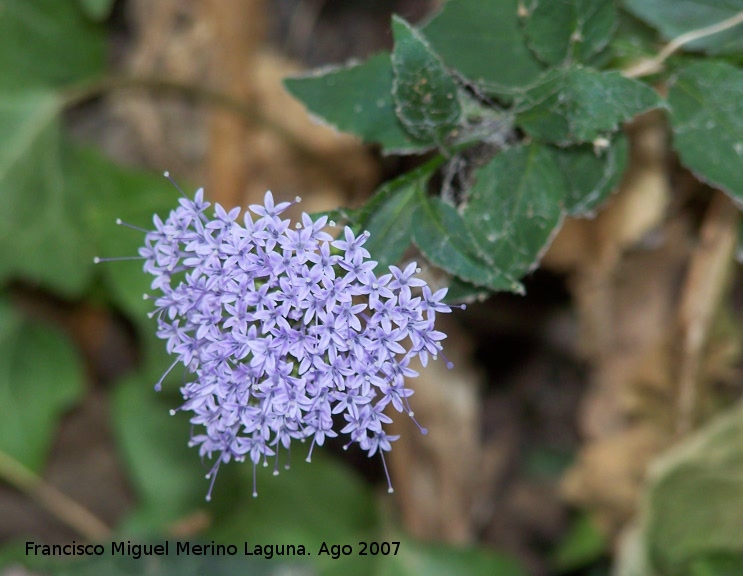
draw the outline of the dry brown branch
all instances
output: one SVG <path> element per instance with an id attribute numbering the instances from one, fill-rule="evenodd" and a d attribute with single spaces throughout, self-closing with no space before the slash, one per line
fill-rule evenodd
<path id="1" fill-rule="evenodd" d="M 701 360 L 714 315 L 722 298 L 732 264 L 737 238 L 738 211 L 726 194 L 717 191 L 706 214 L 700 233 L 699 242 L 692 255 L 681 298 L 678 317 L 679 326 L 678 399 L 677 432 L 683 435 L 695 426 L 695 412 L 699 395 L 699 376 Z"/>

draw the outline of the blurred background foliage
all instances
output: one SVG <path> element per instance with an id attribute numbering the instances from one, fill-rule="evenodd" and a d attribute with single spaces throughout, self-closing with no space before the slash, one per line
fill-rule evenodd
<path id="1" fill-rule="evenodd" d="M 733 262 L 739 223 L 733 202 L 743 198 L 743 87 L 738 0 L 689 3 L 586 0 L 544 1 L 407 0 L 0 0 L 0 574 L 428 574 L 681 576 L 739 574 L 743 566 L 743 417 L 733 405 L 740 395 L 741 280 Z M 189 190 L 203 183 L 212 202 L 246 206 L 271 188 L 281 199 L 302 196 L 304 211 L 327 211 L 374 232 L 369 247 L 382 263 L 426 256 L 435 266 L 425 272 L 472 305 L 444 328 L 455 371 L 431 367 L 416 386 L 416 412 L 432 433 L 423 439 L 406 427 L 391 456 L 395 496 L 387 496 L 377 463 L 331 444 L 307 465 L 302 453 L 278 476 L 259 470 L 257 499 L 251 498 L 251 466 L 222 467 L 211 503 L 205 503 L 207 465 L 188 447 L 188 417 L 168 413 L 179 404 L 179 377 L 168 378 L 160 395 L 152 387 L 170 363 L 149 319 L 148 280 L 135 260 L 93 265 L 93 256 L 134 256 L 143 239 L 141 233 L 114 225 L 116 217 L 142 228 L 174 206 L 180 193 L 160 175 L 167 168 Z M 24 543 L 126 540 L 304 544 L 312 557 L 263 561 L 248 558 L 78 559 L 59 561 L 26 557 Z M 544 213 L 521 214 L 507 250 L 495 246 L 479 216 L 496 212 L 490 196 L 506 197 L 517 182 Z M 398 556 L 318 558 L 320 543 L 354 545 L 361 541 L 401 541 Z M 719 33 L 699 34 L 660 59 L 664 45 L 721 22 L 731 24 Z M 353 58 L 365 63 L 296 77 L 304 70 Z M 371 144 L 311 122 L 309 112 Z M 420 98 L 416 65 L 434 89 Z"/>

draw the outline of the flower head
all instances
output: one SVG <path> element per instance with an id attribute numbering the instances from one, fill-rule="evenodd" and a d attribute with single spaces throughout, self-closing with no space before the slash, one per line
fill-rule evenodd
<path id="1" fill-rule="evenodd" d="M 181 389 L 185 401 L 180 410 L 191 412 L 191 422 L 198 428 L 189 442 L 204 456 L 216 458 L 208 477 L 213 481 L 222 462 L 250 460 L 254 466 L 274 456 L 277 469 L 280 450 L 288 450 L 292 440 L 311 440 L 308 461 L 315 445 L 342 433 L 371 455 L 389 450 L 397 436 L 388 435 L 383 426 L 392 420 L 383 410 L 388 406 L 413 416 L 408 398 L 413 394 L 404 380 L 418 375 L 409 365 L 416 356 L 424 363 L 439 352 L 444 334 L 433 329 L 435 314 L 450 311 L 441 301 L 446 291 L 431 292 L 425 282 L 415 276 L 418 266 L 392 267 L 379 277 L 364 245 L 369 232 L 356 235 L 348 226 L 336 241 L 324 229 L 326 218 L 314 221 L 305 213 L 294 229 L 281 216 L 290 203 L 275 204 L 270 192 L 265 195 L 263 203 L 249 206 L 255 217 L 245 214 L 240 225 L 238 209 L 227 211 L 217 204 L 209 218 L 201 189 L 193 200 L 184 198 L 163 222 L 155 216 L 155 229 L 147 233 L 141 253 L 145 271 L 153 275 L 158 333 L 177 362 L 183 364 L 191 378 Z M 332 415 L 341 414 L 341 430 L 335 430 Z"/>

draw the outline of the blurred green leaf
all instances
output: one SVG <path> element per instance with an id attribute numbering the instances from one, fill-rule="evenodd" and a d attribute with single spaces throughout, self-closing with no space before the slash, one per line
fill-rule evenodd
<path id="1" fill-rule="evenodd" d="M 517 89 L 528 85 L 536 79 L 542 68 L 527 46 L 519 25 L 517 14 L 518 0 L 483 1 L 479 0 L 448 0 L 438 14 L 422 28 L 422 32 L 446 64 L 476 83 L 486 87 L 493 93 L 508 96 Z"/>
<path id="2" fill-rule="evenodd" d="M 252 463 L 230 465 L 226 471 L 232 473 L 223 479 L 221 470 L 211 505 L 218 515 L 208 536 L 218 541 L 246 541 L 250 544 L 273 543 L 290 543 L 305 546 L 310 558 L 324 573 L 368 574 L 370 558 L 357 556 L 359 541 L 378 540 L 379 523 L 373 494 L 361 479 L 344 463 L 328 457 L 316 448 L 311 463 L 304 462 L 308 446 L 293 447 L 291 469 L 283 469 L 287 454 L 281 453 L 280 474 L 273 476 L 274 461 L 266 468 L 259 466 L 257 472 L 258 497 L 252 498 Z M 327 555 L 317 556 L 323 542 L 329 544 L 350 545 L 356 553 L 352 556 L 336 560 Z"/>
<path id="3" fill-rule="evenodd" d="M 0 162 L 0 281 L 19 275 L 69 296 L 79 296 L 86 287 L 92 274 L 92 248 L 80 220 L 84 191 L 72 185 L 72 169 L 62 142 L 58 116 L 61 106 L 60 100 L 51 93 L 31 91 L 23 93 L 0 93 Z"/>
<path id="4" fill-rule="evenodd" d="M 743 559 L 743 441 L 743 404 L 716 418 L 696 433 L 658 459 L 652 467 L 646 507 L 645 544 L 653 567 L 660 576 L 689 576 L 702 574 L 700 558 L 718 555 Z"/>
<path id="5" fill-rule="evenodd" d="M 656 30 L 626 11 L 620 10 L 617 15 L 618 27 L 610 43 L 609 49 L 612 55 L 612 67 L 616 69 L 629 68 L 640 60 L 647 59 L 654 57 L 659 49 L 659 43 L 658 34 Z"/>
<path id="6" fill-rule="evenodd" d="M 608 551 L 608 542 L 606 537 L 599 529 L 588 514 L 580 514 L 572 523 L 553 554 L 551 563 L 555 570 L 562 572 L 572 571 L 587 565 L 597 560 Z"/>
<path id="7" fill-rule="evenodd" d="M 301 566 L 275 558 L 264 560 L 245 557 L 241 545 L 236 556 L 213 556 L 175 555 L 175 542 L 170 542 L 169 554 L 165 556 L 142 557 L 138 559 L 128 556 L 114 556 L 110 554 L 111 543 L 106 543 L 106 554 L 75 561 L 48 561 L 44 571 L 51 576 L 201 576 L 233 576 L 246 574 L 252 576 L 311 576 L 316 573 L 308 566 Z M 150 543 L 163 544 L 162 540 Z"/>
<path id="8" fill-rule="evenodd" d="M 599 137 L 615 131 L 620 124 L 643 112 L 662 105 L 660 98 L 652 89 L 640 82 L 625 78 L 618 72 L 600 72 L 580 66 L 571 66 L 549 71 L 521 96 L 515 107 L 521 112 L 517 115 L 517 123 L 535 139 L 563 146 L 584 142 L 591 142 Z"/>
<path id="9" fill-rule="evenodd" d="M 85 80 L 99 75 L 104 69 L 106 52 L 105 29 L 84 16 L 79 2 L 54 0 L 4 0 L 0 6 L 0 91 L 17 91 L 30 87 L 54 86 Z"/>
<path id="10" fill-rule="evenodd" d="M 50 326 L 26 320 L 13 310 L 8 302 L 0 299 L 0 449 L 37 473 L 43 469 L 48 451 L 54 438 L 60 416 L 81 398 L 84 390 L 85 372 L 77 353 L 66 336 Z"/>
<path id="11" fill-rule="evenodd" d="M 168 524 L 205 504 L 204 498 L 208 489 L 208 482 L 204 477 L 209 468 L 201 464 L 197 451 L 188 447 L 190 426 L 184 414 L 170 415 L 168 411 L 182 404 L 182 398 L 155 392 L 152 381 L 140 375 L 133 375 L 118 383 L 112 397 L 112 419 L 114 432 L 130 477 L 139 499 L 139 506 L 120 528 L 127 533 L 161 533 Z M 171 389 L 164 384 L 164 390 Z"/>
<path id="12" fill-rule="evenodd" d="M 394 73 L 393 96 L 395 103 L 395 113 L 409 134 L 419 141 L 442 146 L 458 126 L 461 110 L 457 96 L 458 86 L 428 43 L 420 33 L 399 17 L 393 17 L 392 26 L 395 45 L 392 55 L 392 64 Z"/>
<path id="13" fill-rule="evenodd" d="M 429 261 L 446 271 L 476 285 L 487 287 L 494 291 L 501 290 L 520 292 L 524 289 L 517 280 L 501 270 L 494 268 L 479 255 L 473 238 L 469 235 L 466 224 L 456 209 L 437 198 L 422 198 L 413 216 L 413 240 Z"/>
<path id="14" fill-rule="evenodd" d="M 89 18 L 99 21 L 103 21 L 109 17 L 114 7 L 115 0 L 78 0 L 82 9 Z"/>
<path id="15" fill-rule="evenodd" d="M 75 166 L 75 186 L 87 194 L 82 216 L 96 248 L 98 256 L 111 258 L 137 256 L 139 248 L 144 245 L 144 233 L 124 226 L 116 226 L 116 219 L 120 218 L 123 222 L 146 229 L 153 229 L 153 215 L 158 214 L 164 219 L 169 212 L 177 207 L 180 194 L 166 178 L 160 176 L 120 167 L 94 150 L 75 148 L 71 153 L 70 163 Z M 100 274 L 114 303 L 127 313 L 131 320 L 147 331 L 154 331 L 155 323 L 146 316 L 153 308 L 153 302 L 142 298 L 149 289 L 152 278 L 143 272 L 143 260 L 104 262 L 97 265 L 96 272 Z"/>
<path id="16" fill-rule="evenodd" d="M 720 554 L 712 553 L 693 560 L 692 561 L 687 572 L 688 576 L 740 576 L 743 572 L 743 554 Z"/>
<path id="17" fill-rule="evenodd" d="M 476 181 L 469 191 L 469 199 L 462 213 L 464 225 L 479 247 L 478 256 L 490 264 L 492 269 L 505 278 L 519 279 L 536 266 L 541 255 L 550 242 L 562 220 L 562 205 L 567 192 L 564 179 L 549 148 L 534 143 L 530 145 L 512 147 L 500 153 L 475 173 Z"/>
<path id="18" fill-rule="evenodd" d="M 585 62 L 605 48 L 611 39 L 617 24 L 617 12 L 614 0 L 533 0 L 524 23 L 524 31 L 529 46 L 540 60 L 549 65 L 557 65 L 567 60 L 575 62 Z"/>
<path id="19" fill-rule="evenodd" d="M 673 143 L 683 163 L 702 180 L 725 191 L 737 202 L 743 202 L 743 181 L 741 177 L 741 164 L 743 160 L 743 71 L 726 63 L 710 61 L 690 64 L 681 69 L 671 84 L 668 99 L 671 110 L 671 121 L 673 132 Z"/>
<path id="20" fill-rule="evenodd" d="M 617 187 L 628 163 L 628 144 L 623 132 L 617 132 L 606 147 L 599 147 L 589 144 L 553 149 L 554 157 L 567 185 L 567 193 L 564 199 L 566 214 L 573 216 L 591 216 Z"/>
<path id="21" fill-rule="evenodd" d="M 431 147 L 429 143 L 416 141 L 408 135 L 395 114 L 392 92 L 393 84 L 393 72 L 389 53 L 381 53 L 360 64 L 347 67 L 322 69 L 302 77 L 287 78 L 283 81 L 287 90 L 304 104 L 309 112 L 337 129 L 360 136 L 365 142 L 379 142 L 387 153 L 410 153 L 423 151 Z"/>
<path id="22" fill-rule="evenodd" d="M 382 566 L 378 576 L 448 576 L 456 574 L 471 576 L 526 576 L 527 572 L 514 560 L 504 555 L 478 548 L 461 548 L 439 543 L 421 543 L 410 540 L 402 540 L 397 556 L 388 556 Z"/>
<path id="23" fill-rule="evenodd" d="M 639 18 L 658 29 L 666 39 L 670 40 L 686 33 L 719 23 L 743 11 L 743 0 L 623 0 L 624 6 Z M 743 52 L 743 37 L 740 26 L 701 38 L 684 45 L 685 50 L 703 51 L 712 54 L 730 54 Z"/>

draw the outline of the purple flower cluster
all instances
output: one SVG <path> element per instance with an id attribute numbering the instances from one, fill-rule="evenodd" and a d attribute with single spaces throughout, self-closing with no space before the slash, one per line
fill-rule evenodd
<path id="1" fill-rule="evenodd" d="M 216 455 L 216 462 L 206 478 L 211 478 L 208 501 L 220 463 L 249 459 L 253 462 L 255 495 L 255 465 L 275 455 L 277 475 L 279 448 L 289 450 L 291 441 L 311 439 L 308 462 L 315 444 L 322 445 L 326 437 L 336 437 L 332 416 L 341 413 L 346 423 L 339 431 L 371 455 L 389 450 L 396 437 L 385 433 L 384 425 L 392 421 L 385 410 L 389 404 L 413 417 L 408 399 L 414 392 L 405 386 L 405 378 L 418 376 L 409 365 L 416 356 L 425 367 L 429 355 L 436 359 L 445 335 L 434 329 L 435 313 L 451 311 L 442 301 L 446 289 L 434 292 L 418 277 L 415 262 L 402 269 L 392 266 L 380 277 L 373 272 L 377 265 L 364 247 L 368 232 L 356 236 L 347 226 L 341 239 L 333 239 L 324 229 L 328 223 L 326 216 L 314 221 L 305 213 L 294 229 L 280 215 L 291 203 L 275 203 L 269 191 L 262 205 L 250 205 L 256 220 L 247 211 L 239 224 L 239 207 L 227 212 L 218 203 L 211 218 L 204 214 L 209 205 L 200 189 L 193 200 L 184 197 L 164 222 L 155 215 L 155 230 L 148 232 L 140 254 L 145 260 L 144 270 L 153 275 L 158 326 L 158 336 L 167 341 L 167 350 L 181 362 L 194 377 L 181 388 L 185 402 L 180 409 L 192 412 L 191 423 L 201 426 L 189 443 L 199 448 L 202 457 Z"/>

